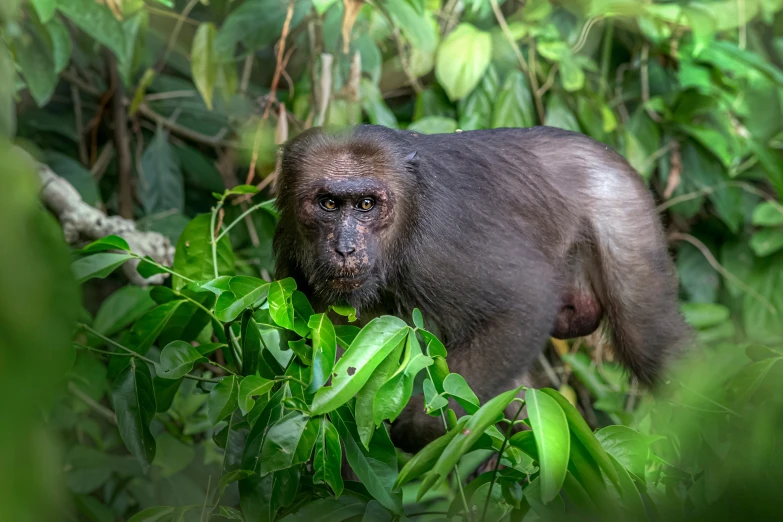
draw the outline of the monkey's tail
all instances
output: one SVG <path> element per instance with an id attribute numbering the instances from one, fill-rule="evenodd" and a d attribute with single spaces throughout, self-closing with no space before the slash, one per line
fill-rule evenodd
<path id="1" fill-rule="evenodd" d="M 600 278 L 598 293 L 607 316 L 616 358 L 644 384 L 655 385 L 670 358 L 690 343 L 692 334 L 679 309 L 676 271 L 667 249 L 664 233 L 650 198 L 638 190 L 631 191 L 639 196 L 637 201 L 622 201 L 599 210 L 593 223 Z"/>

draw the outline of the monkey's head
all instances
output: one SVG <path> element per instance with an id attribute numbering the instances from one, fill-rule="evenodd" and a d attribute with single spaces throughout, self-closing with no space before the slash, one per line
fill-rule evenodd
<path id="1" fill-rule="evenodd" d="M 397 258 L 408 226 L 415 217 L 416 200 L 415 176 L 413 171 L 414 153 L 407 152 L 391 130 L 389 139 L 379 139 L 378 133 L 366 134 L 359 127 L 345 134 L 329 135 L 318 129 L 310 129 L 284 146 L 280 167 L 277 204 L 281 217 L 276 244 L 278 263 L 283 256 L 287 262 L 293 262 L 319 297 L 327 302 L 344 300 L 358 309 L 371 304 L 398 265 Z"/>

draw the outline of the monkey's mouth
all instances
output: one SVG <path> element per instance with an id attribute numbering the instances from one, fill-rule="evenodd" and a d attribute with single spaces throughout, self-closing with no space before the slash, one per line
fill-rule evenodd
<path id="1" fill-rule="evenodd" d="M 359 288 L 366 282 L 369 277 L 369 274 L 363 273 L 355 274 L 347 275 L 349 274 L 335 276 L 329 279 L 328 282 L 331 287 L 337 290 L 344 291 L 351 291 Z"/>

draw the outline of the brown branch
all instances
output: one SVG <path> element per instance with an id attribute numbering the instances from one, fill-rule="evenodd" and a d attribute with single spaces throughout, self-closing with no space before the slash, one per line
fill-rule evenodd
<path id="1" fill-rule="evenodd" d="M 286 40 L 289 34 L 291 21 L 293 14 L 295 5 L 295 1 L 290 1 L 282 31 L 281 37 L 279 41 L 276 66 L 266 107 L 263 115 L 263 119 L 267 119 L 273 102 L 276 100 L 276 94 L 283 64 L 283 59 L 285 51 Z"/>
<path id="2" fill-rule="evenodd" d="M 504 35 L 510 44 L 511 45 L 521 69 L 524 73 L 528 71 L 528 66 L 516 41 L 515 41 L 504 16 L 498 4 L 497 0 L 490 0 L 491 7 Z"/>
<path id="3" fill-rule="evenodd" d="M 125 107 L 122 88 L 118 73 L 116 60 L 113 55 L 107 52 L 113 95 L 112 103 L 113 107 L 114 140 L 118 156 L 119 194 L 119 215 L 127 219 L 132 219 L 134 214 L 133 205 L 133 181 L 132 176 L 133 172 L 132 159 L 128 134 L 128 119 Z"/>

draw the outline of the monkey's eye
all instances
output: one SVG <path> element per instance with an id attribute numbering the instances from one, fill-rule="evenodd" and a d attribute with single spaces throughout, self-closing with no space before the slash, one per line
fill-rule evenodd
<path id="1" fill-rule="evenodd" d="M 363 198 L 358 202 L 357 207 L 360 210 L 365 212 L 370 210 L 374 207 L 375 203 L 374 199 L 370 198 Z"/>
<path id="2" fill-rule="evenodd" d="M 326 210 L 327 211 L 333 211 L 337 209 L 337 204 L 335 200 L 330 198 L 322 198 L 319 203 L 322 209 Z"/>

